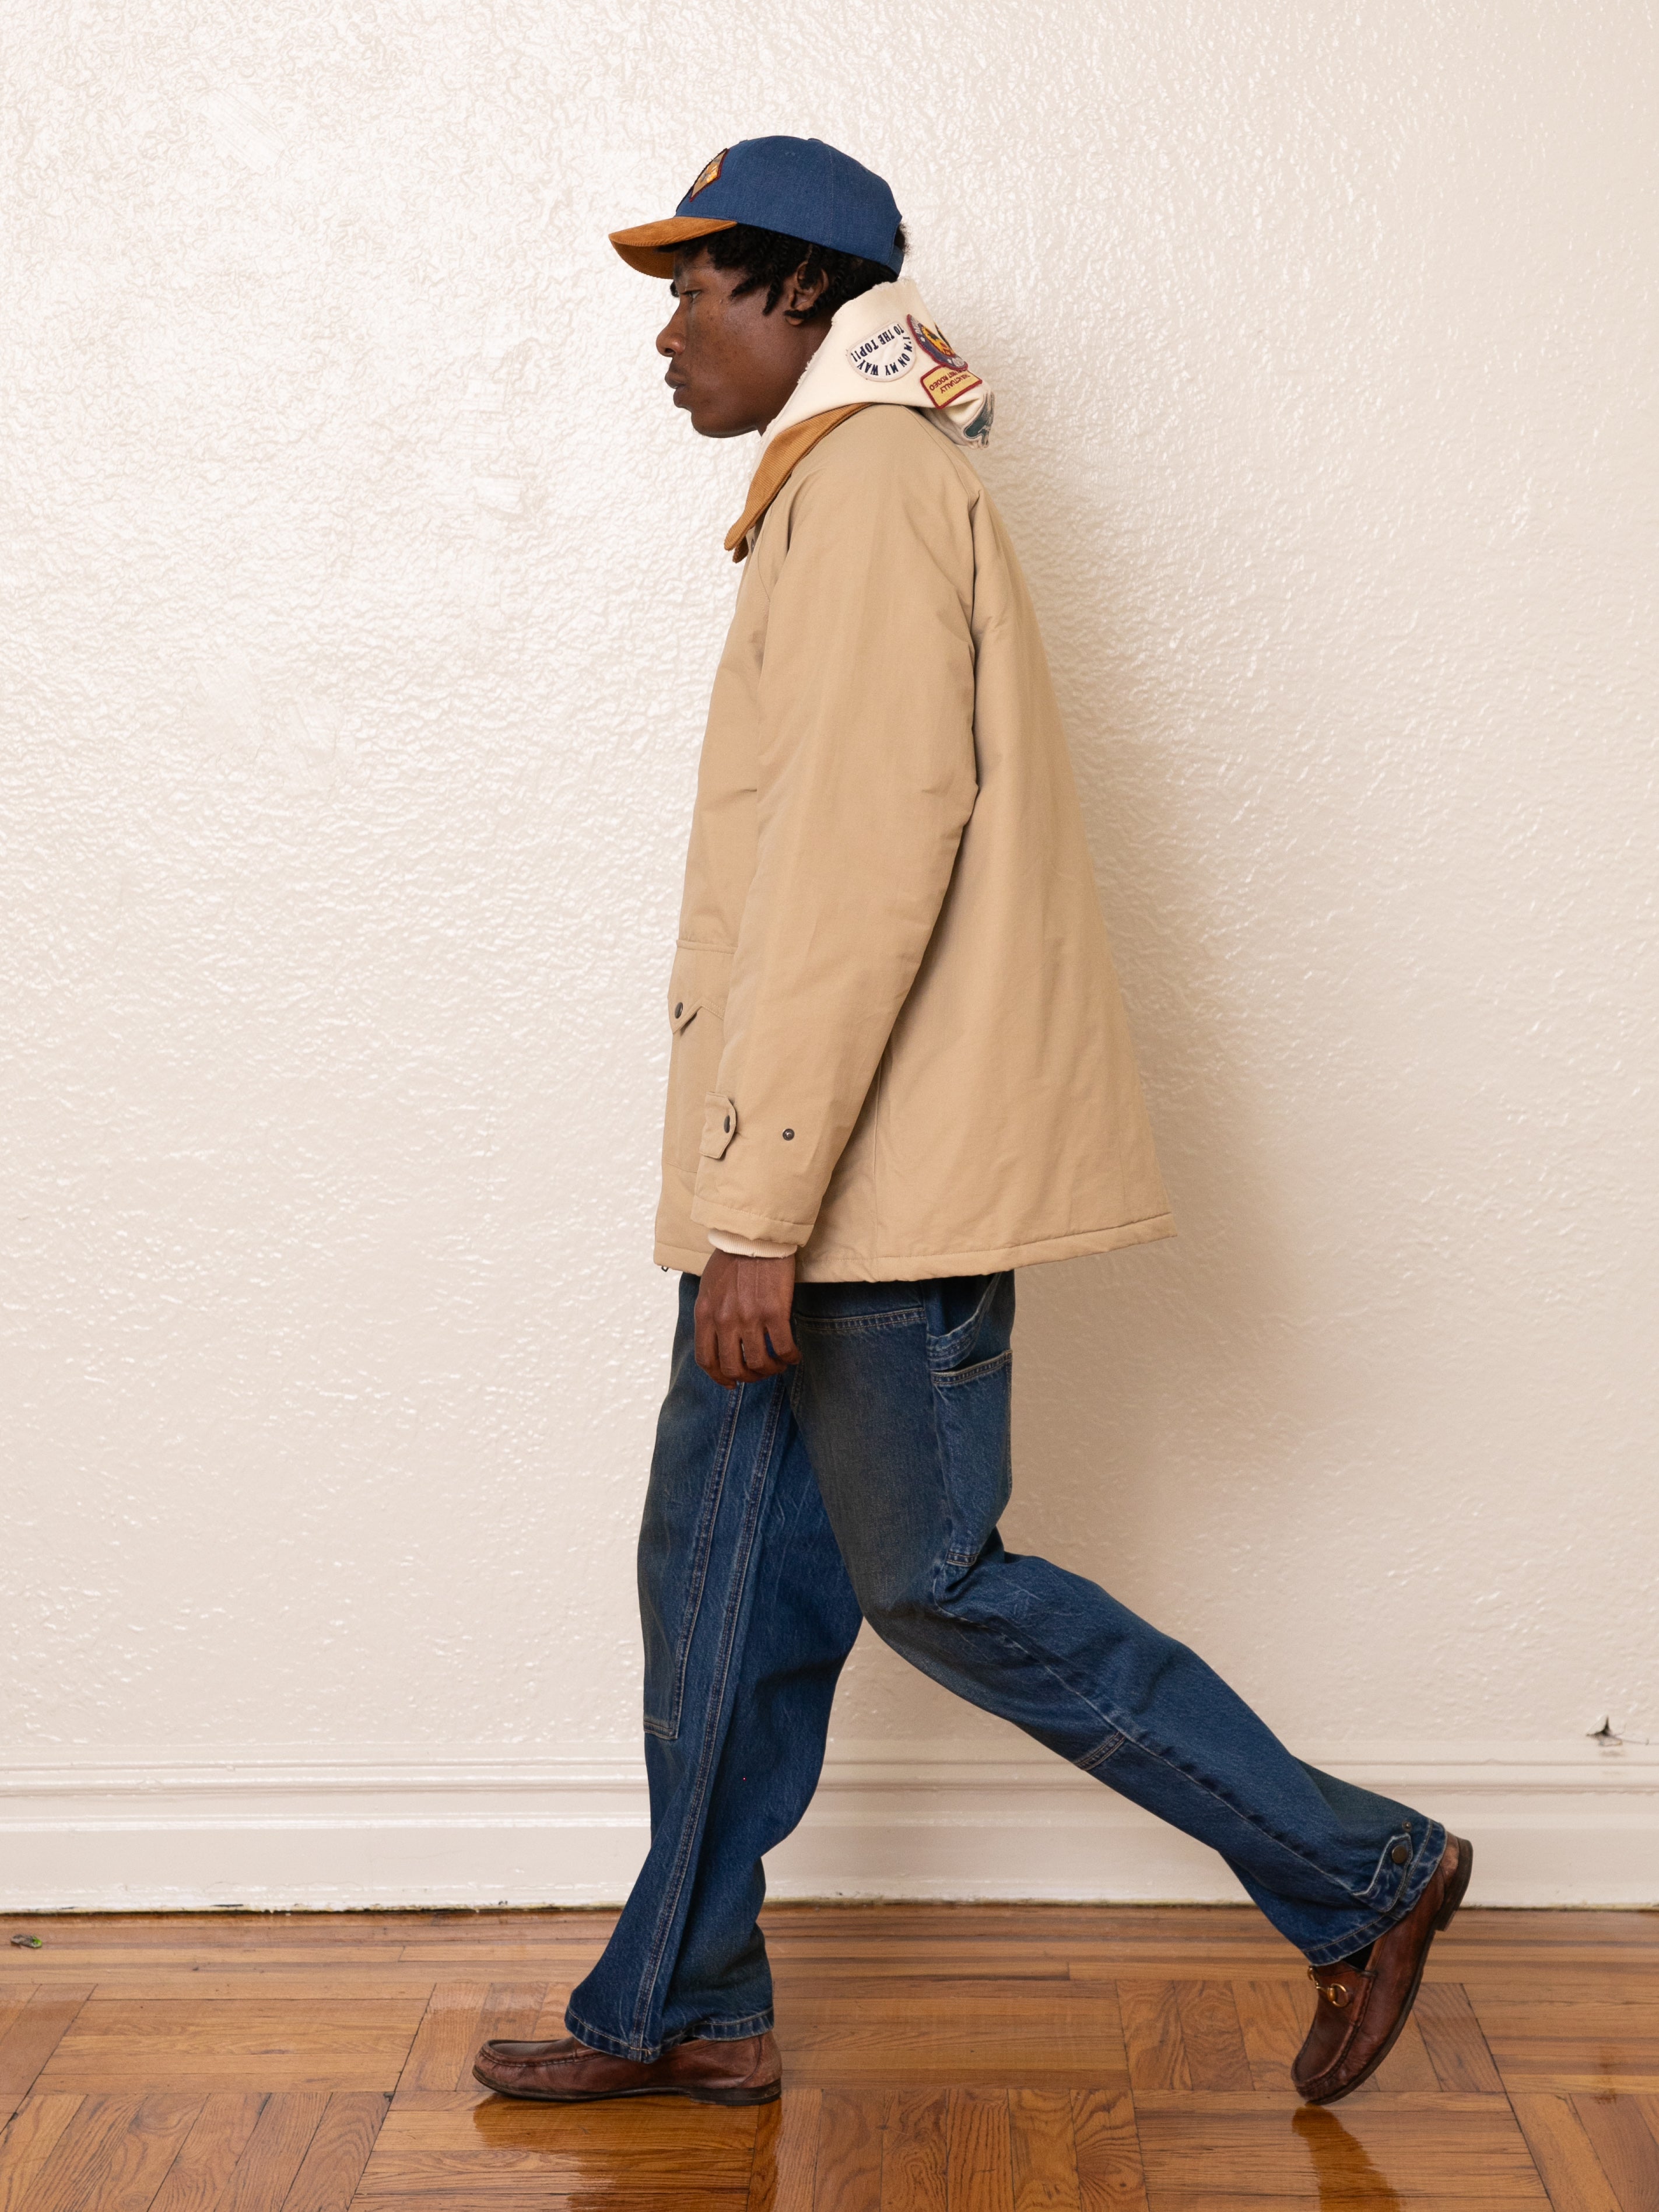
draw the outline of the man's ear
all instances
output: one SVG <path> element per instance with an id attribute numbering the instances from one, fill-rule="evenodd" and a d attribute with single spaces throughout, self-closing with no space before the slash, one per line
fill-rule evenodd
<path id="1" fill-rule="evenodd" d="M 803 261 L 790 279 L 782 302 L 786 313 L 792 319 L 804 318 L 817 303 L 829 287 L 828 273 L 821 269 L 813 269 L 809 262 Z"/>

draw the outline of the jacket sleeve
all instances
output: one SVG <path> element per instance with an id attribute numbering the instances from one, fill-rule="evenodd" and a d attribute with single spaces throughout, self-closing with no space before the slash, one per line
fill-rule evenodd
<path id="1" fill-rule="evenodd" d="M 890 442 L 810 473 L 781 516 L 789 538 L 771 593 L 760 681 L 757 866 L 738 933 L 717 1087 L 708 1097 L 693 1214 L 702 1225 L 750 1238 L 805 1243 L 929 942 L 976 796 L 974 732 L 973 544 L 970 495 L 957 473 L 925 453 L 902 468 Z"/>

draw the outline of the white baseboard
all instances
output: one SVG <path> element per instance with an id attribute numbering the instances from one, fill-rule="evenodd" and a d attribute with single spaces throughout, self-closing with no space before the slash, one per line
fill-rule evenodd
<path id="1" fill-rule="evenodd" d="M 322 1753 L 289 1747 L 225 1756 L 155 1749 L 118 1759 L 94 1751 L 19 1753 L 0 1768 L 0 1911 L 347 1908 L 609 1904 L 624 1896 L 646 1846 L 643 1770 L 631 1748 L 553 1757 L 433 1751 Z M 815 1803 L 802 1826 L 767 1863 L 774 1897 L 1237 1903 L 1243 1894 L 1217 1857 L 1053 1758 L 1020 1747 L 999 1758 L 976 1744 L 843 1741 L 833 1747 Z M 1659 1905 L 1659 1750 L 1550 1742 L 1322 1746 L 1306 1753 L 1316 1763 L 1432 1813 L 1477 1844 L 1473 1902 L 1496 1906 Z"/>

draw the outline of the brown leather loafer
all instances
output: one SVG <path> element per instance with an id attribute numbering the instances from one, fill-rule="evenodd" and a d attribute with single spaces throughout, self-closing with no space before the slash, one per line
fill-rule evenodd
<path id="1" fill-rule="evenodd" d="M 679 2044 L 651 2062 L 626 2061 L 586 2045 L 573 2036 L 543 2041 L 492 2040 L 483 2045 L 473 2068 L 474 2078 L 499 2095 L 562 2104 L 636 2096 L 678 2095 L 715 2105 L 749 2106 L 775 2100 L 781 2091 L 781 2058 L 773 2034 L 769 2033 L 733 2041 L 697 2039 Z"/>
<path id="2" fill-rule="evenodd" d="M 1297 2087 L 1308 2104 L 1328 2104 L 1355 2090 L 1376 2071 L 1394 2045 L 1415 2002 L 1433 1936 L 1447 1928 L 1466 1894 L 1473 1867 L 1473 1850 L 1467 1841 L 1449 1835 L 1442 1858 L 1409 1916 L 1375 1941 L 1364 1968 L 1346 1962 L 1308 1971 L 1318 1991 L 1315 2016 L 1291 2071 Z"/>

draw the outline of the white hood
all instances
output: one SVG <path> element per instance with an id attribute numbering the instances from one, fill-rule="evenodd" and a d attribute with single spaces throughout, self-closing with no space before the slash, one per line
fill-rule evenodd
<path id="1" fill-rule="evenodd" d="M 993 397 L 987 386 L 929 321 L 915 284 L 901 278 L 866 293 L 839 308 L 787 404 L 764 434 L 768 442 L 806 419 L 830 410 L 858 404 L 893 404 L 914 407 L 929 415 L 957 443 L 982 447 L 989 441 L 994 410 Z"/>

